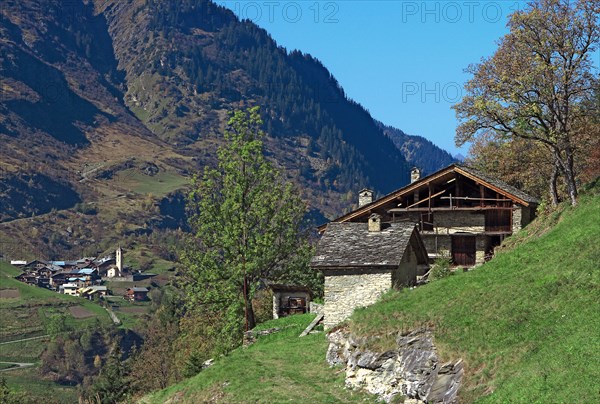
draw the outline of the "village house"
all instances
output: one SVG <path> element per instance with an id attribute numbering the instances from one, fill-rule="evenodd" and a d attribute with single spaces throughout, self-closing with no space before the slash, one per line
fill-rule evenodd
<path id="1" fill-rule="evenodd" d="M 317 247 L 316 253 L 311 262 L 311 267 L 323 271 L 325 279 L 324 308 L 324 326 L 330 328 L 349 317 L 355 308 L 367 306 L 374 303 L 383 293 L 392 288 L 414 285 L 418 275 L 423 275 L 429 268 L 427 252 L 418 231 L 413 223 L 402 222 L 394 223 L 382 223 L 380 214 L 372 214 L 367 223 L 355 222 L 332 222 L 327 225 Z"/>
<path id="2" fill-rule="evenodd" d="M 125 293 L 124 298 L 132 302 L 137 301 L 143 301 L 147 300 L 147 296 L 149 291 L 147 288 L 143 287 L 135 287 L 135 286 L 132 288 L 128 288 Z"/>
<path id="3" fill-rule="evenodd" d="M 112 272 L 113 276 L 121 276 L 123 267 L 123 250 L 119 246 L 114 257 L 110 256 L 101 258 L 91 257 L 85 257 L 78 260 L 47 261 L 37 260 L 30 261 L 18 260 L 10 261 L 24 272 L 14 278 L 30 285 L 47 288 L 58 292 L 75 296 L 82 296 L 90 299 L 96 296 L 105 296 L 109 293 L 106 287 L 98 285 L 103 282 L 100 275 Z M 154 275 L 148 274 L 143 274 L 147 277 Z"/>
<path id="4" fill-rule="evenodd" d="M 108 295 L 108 290 L 106 286 L 100 286 L 96 285 L 96 286 L 85 287 L 80 289 L 79 290 L 78 292 L 80 296 L 88 299 L 91 300 L 96 297 L 102 298 Z"/>
<path id="5" fill-rule="evenodd" d="M 366 223 L 373 213 L 379 214 L 385 223 L 416 223 L 431 260 L 440 257 L 448 257 L 455 266 L 470 267 L 482 263 L 493 255 L 494 248 L 499 245 L 504 239 L 528 224 L 533 220 L 539 200 L 497 179 L 473 169 L 461 165 L 453 164 L 421 179 L 419 169 L 412 169 L 410 184 L 379 199 L 373 201 L 373 192 L 366 189 L 359 192 L 359 208 L 332 221 L 337 223 L 360 222 Z M 326 229 L 325 225 L 318 228 L 322 233 Z"/>
<path id="6" fill-rule="evenodd" d="M 59 287 L 59 293 L 62 293 L 68 295 L 75 296 L 79 296 L 79 292 L 78 291 L 80 287 L 80 286 L 74 283 L 65 283 Z"/>
<path id="7" fill-rule="evenodd" d="M 60 272 L 55 274 L 50 277 L 50 287 L 53 289 L 58 291 L 61 285 L 68 283 L 68 278 L 72 278 L 72 274 L 69 272 Z"/>
<path id="8" fill-rule="evenodd" d="M 24 272 L 15 278 L 18 280 L 28 284 L 40 287 L 49 288 L 51 279 L 53 275 L 62 269 L 52 263 L 38 260 L 35 260 L 28 263 L 19 265 Z"/>

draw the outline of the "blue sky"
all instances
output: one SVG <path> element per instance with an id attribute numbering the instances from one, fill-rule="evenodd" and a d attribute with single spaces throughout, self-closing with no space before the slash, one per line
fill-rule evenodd
<path id="1" fill-rule="evenodd" d="M 222 0 L 216 2 L 231 9 L 240 17 L 249 19 L 267 30 L 278 43 L 289 50 L 298 49 L 321 60 L 337 79 L 349 97 L 362 104 L 377 119 L 411 134 L 424 136 L 453 154 L 467 154 L 468 147 L 455 148 L 454 137 L 457 120 L 451 106 L 460 100 L 463 85 L 469 76 L 462 71 L 468 65 L 492 54 L 496 48 L 496 41 L 507 32 L 506 25 L 508 15 L 515 10 L 525 8 L 526 2 L 509 0 L 487 1 L 406 1 L 402 0 L 340 1 L 252 1 Z"/>

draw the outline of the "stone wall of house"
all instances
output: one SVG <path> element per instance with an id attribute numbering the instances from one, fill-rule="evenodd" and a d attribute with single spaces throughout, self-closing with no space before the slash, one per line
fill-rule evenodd
<path id="1" fill-rule="evenodd" d="M 338 324 L 350 316 L 356 307 L 362 307 L 370 305 L 376 302 L 379 297 L 392 286 L 392 270 L 380 270 L 369 268 L 363 269 L 324 270 L 325 279 L 324 290 L 325 301 L 324 304 L 324 327 L 328 329 Z"/>
<path id="2" fill-rule="evenodd" d="M 422 238 L 427 250 L 428 254 L 438 254 L 436 256 L 451 257 L 451 234 L 444 234 L 422 233 Z M 476 264 L 480 264 L 484 262 L 485 254 L 489 244 L 489 237 L 484 235 L 476 235 Z"/>
<path id="3" fill-rule="evenodd" d="M 523 213 L 523 207 L 518 206 L 513 210 L 512 215 L 512 229 L 513 233 L 517 232 L 522 228 L 523 224 L 522 225 Z"/>
<path id="4" fill-rule="evenodd" d="M 434 254 L 446 256 L 450 256 L 451 245 L 451 241 L 450 236 L 443 234 L 438 235 L 434 233 L 428 232 L 422 232 L 421 236 L 426 248 L 428 254 Z"/>
<path id="5" fill-rule="evenodd" d="M 279 318 L 279 312 L 281 307 L 286 305 L 289 298 L 292 297 L 300 297 L 306 299 L 306 303 L 307 311 L 310 306 L 310 295 L 308 292 L 300 291 L 278 291 L 273 293 L 273 318 L 275 319 Z"/>
<path id="6" fill-rule="evenodd" d="M 460 232 L 480 233 L 485 231 L 485 216 L 482 212 L 472 211 L 437 211 L 433 213 L 434 232 L 441 234 L 450 234 Z"/>
<path id="7" fill-rule="evenodd" d="M 513 212 L 513 232 L 517 231 L 528 225 L 535 217 L 535 213 L 536 207 L 534 206 L 525 207 L 518 206 Z"/>
<path id="8" fill-rule="evenodd" d="M 403 255 L 402 261 L 397 269 L 393 271 L 392 276 L 392 283 L 393 287 L 398 289 L 404 286 L 411 286 L 416 283 L 417 267 L 417 258 L 414 250 L 411 245 L 408 245 Z"/>
<path id="9" fill-rule="evenodd" d="M 485 261 L 485 254 L 489 244 L 489 238 L 486 236 L 482 235 L 478 235 L 476 238 L 476 265 L 483 264 Z"/>

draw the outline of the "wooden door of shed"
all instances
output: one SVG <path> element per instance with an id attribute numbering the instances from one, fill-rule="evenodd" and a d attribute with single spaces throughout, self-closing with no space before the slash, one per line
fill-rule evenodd
<path id="1" fill-rule="evenodd" d="M 471 266 L 475 265 L 476 261 L 476 236 L 452 236 L 452 258 L 455 265 L 467 266 Z"/>

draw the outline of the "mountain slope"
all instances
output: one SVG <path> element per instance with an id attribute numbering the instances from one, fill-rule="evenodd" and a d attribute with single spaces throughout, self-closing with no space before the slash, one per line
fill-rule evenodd
<path id="1" fill-rule="evenodd" d="M 430 141 L 420 136 L 408 135 L 401 130 L 384 124 L 378 121 L 377 124 L 387 137 L 391 139 L 394 144 L 402 153 L 407 162 L 412 166 L 420 168 L 423 175 L 427 175 L 458 161 L 451 154 L 435 145 Z"/>
<path id="2" fill-rule="evenodd" d="M 408 162 L 362 106 L 346 98 L 344 91 L 325 67 L 309 55 L 279 47 L 266 32 L 249 21 L 240 21 L 232 12 L 207 0 L 97 0 L 93 1 L 27 0 L 6 2 L 1 8 L 0 29 L 0 144 L 0 242 L 17 239 L 18 251 L 31 251 L 41 258 L 94 254 L 114 246 L 119 239 L 151 234 L 158 228 L 176 229 L 185 225 L 180 192 L 186 185 L 190 175 L 215 162 L 215 153 L 230 110 L 260 104 L 267 134 L 266 147 L 270 159 L 298 184 L 315 217 L 337 216 L 354 205 L 358 189 L 369 186 L 381 194 L 408 183 Z"/>
<path id="3" fill-rule="evenodd" d="M 113 1 L 98 2 L 107 19 L 119 66 L 126 73 L 127 87 L 125 102 L 141 121 L 160 137 L 173 143 L 202 147 L 204 139 L 215 135 L 222 126 L 226 111 L 240 106 L 257 104 L 262 106 L 266 130 L 271 137 L 270 150 L 287 169 L 297 171 L 304 186 L 321 186 L 323 191 L 333 188 L 340 192 L 357 191 L 359 187 L 369 185 L 383 192 L 408 181 L 406 162 L 379 129 L 365 109 L 346 98 L 342 89 L 324 66 L 312 57 L 296 51 L 290 53 L 276 44 L 266 32 L 249 21 L 239 21 L 232 12 L 207 0 L 186 0 L 175 2 L 156 0 L 142 4 L 133 0 Z M 383 171 L 398 173 L 395 177 L 379 175 Z"/>

